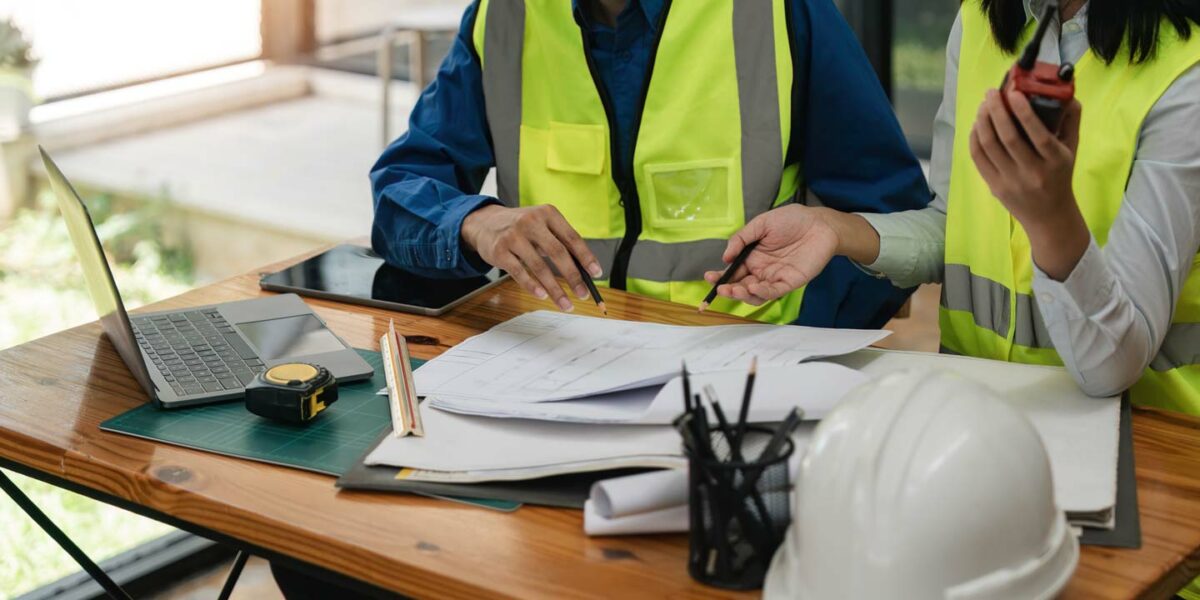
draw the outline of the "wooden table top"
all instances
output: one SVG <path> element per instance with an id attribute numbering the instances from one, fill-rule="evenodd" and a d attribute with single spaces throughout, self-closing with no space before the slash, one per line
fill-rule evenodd
<path id="1" fill-rule="evenodd" d="M 591 538 L 584 536 L 580 511 L 528 506 L 509 514 L 409 495 L 337 492 L 330 477 L 201 452 L 100 431 L 99 422 L 148 401 L 95 322 L 0 352 L 0 457 L 211 530 L 411 596 L 583 597 L 724 597 L 735 595 L 694 583 L 685 572 L 686 538 L 681 535 Z M 1140 551 L 1086 547 L 1065 598 L 1167 597 L 1200 570 L 1200 420 L 1156 411 L 1135 410 L 1133 420 L 1143 544 Z M 310 299 L 306 300 L 338 334 L 356 347 L 375 348 L 391 317 L 403 333 L 438 337 L 441 347 L 412 346 L 414 356 L 429 358 L 470 336 L 521 313 L 551 307 L 521 292 L 510 281 L 466 303 L 443 318 L 429 318 Z M 738 321 L 722 315 L 701 315 L 685 307 L 611 291 L 604 292 L 612 317 L 680 324 L 712 324 Z M 146 308 L 152 310 L 179 308 L 261 296 L 256 274 L 246 274 L 195 290 Z M 579 301 L 577 311 L 595 315 L 594 306 Z"/>

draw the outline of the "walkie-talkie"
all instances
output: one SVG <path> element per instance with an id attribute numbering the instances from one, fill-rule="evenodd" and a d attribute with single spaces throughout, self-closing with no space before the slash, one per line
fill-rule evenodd
<path id="1" fill-rule="evenodd" d="M 1037 60 L 1047 29 L 1058 8 L 1057 2 L 1049 2 L 1033 38 L 1024 50 L 1019 60 L 1005 76 L 1000 87 L 1002 100 L 1011 113 L 1007 95 L 1011 91 L 1020 92 L 1027 97 L 1035 113 L 1051 132 L 1057 133 L 1061 125 L 1066 108 L 1075 97 L 1074 64 L 1064 62 L 1061 66 Z M 1025 130 L 1017 123 L 1023 135 Z"/>

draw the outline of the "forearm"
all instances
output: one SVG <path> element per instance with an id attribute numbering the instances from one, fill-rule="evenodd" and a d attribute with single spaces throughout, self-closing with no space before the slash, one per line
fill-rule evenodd
<path id="1" fill-rule="evenodd" d="M 390 184 L 380 189 L 376 195 L 375 212 L 371 237 L 373 249 L 390 264 L 426 277 L 460 278 L 474 276 L 487 271 L 491 268 L 462 243 L 460 232 L 464 220 L 472 211 L 498 201 L 487 196 L 468 194 L 425 177 L 410 174 L 399 177 Z"/>
<path id="2" fill-rule="evenodd" d="M 945 221 L 944 202 L 936 198 L 929 208 L 888 214 L 853 214 L 834 217 L 840 241 L 839 253 L 848 257 L 869 271 L 890 279 L 898 287 L 914 287 L 921 284 L 940 282 L 944 271 Z"/>
<path id="3" fill-rule="evenodd" d="M 1132 294 L 1128 283 L 1115 275 L 1106 254 L 1089 238 L 1085 251 L 1068 278 L 1059 282 L 1040 269 L 1035 269 L 1033 288 L 1036 307 L 1044 322 L 1051 342 L 1068 370 L 1087 394 L 1098 397 L 1117 395 L 1131 387 L 1154 359 L 1169 326 L 1169 313 L 1144 294 Z"/>

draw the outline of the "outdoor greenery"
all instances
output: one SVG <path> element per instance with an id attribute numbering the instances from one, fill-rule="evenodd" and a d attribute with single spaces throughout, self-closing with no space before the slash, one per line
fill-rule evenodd
<path id="1" fill-rule="evenodd" d="M 936 46 L 908 41 L 902 41 L 895 44 L 893 50 L 893 74 L 895 87 L 932 93 L 936 93 L 940 97 L 944 83 L 945 49 L 940 45 Z"/>
<path id="2" fill-rule="evenodd" d="M 23 33 L 10 18 L 0 21 L 0 68 L 7 69 L 24 69 L 32 67 L 36 62 L 32 52 L 31 45 Z"/>
<path id="3" fill-rule="evenodd" d="M 10 222 L 0 224 L 0 349 L 95 319 L 95 312 L 82 282 L 80 269 L 52 195 L 42 192 L 34 207 L 22 210 Z M 160 200 L 118 201 L 105 195 L 88 198 L 88 205 L 106 249 L 122 294 L 130 308 L 186 291 L 192 281 L 191 258 L 183 244 L 167 244 L 162 224 L 167 202 Z M 107 558 L 170 531 L 167 526 L 54 487 L 7 472 L 22 489 L 95 560 Z M 77 570 L 75 563 L 8 498 L 0 495 L 0 599 L 15 597 Z"/>

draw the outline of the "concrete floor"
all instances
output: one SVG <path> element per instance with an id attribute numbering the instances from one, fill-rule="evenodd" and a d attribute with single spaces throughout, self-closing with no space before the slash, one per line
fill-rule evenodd
<path id="1" fill-rule="evenodd" d="M 287 228 L 299 234 L 340 239 L 368 234 L 372 211 L 368 172 L 378 155 L 378 106 L 346 99 L 313 95 L 165 129 L 157 130 L 58 153 L 56 159 L 61 169 L 73 180 L 97 188 L 149 196 L 164 196 L 183 208 Z"/>

